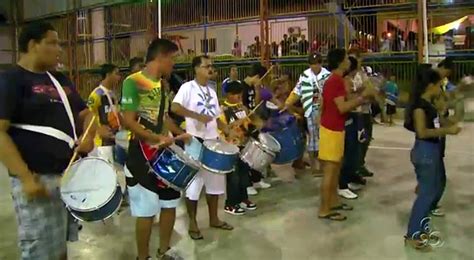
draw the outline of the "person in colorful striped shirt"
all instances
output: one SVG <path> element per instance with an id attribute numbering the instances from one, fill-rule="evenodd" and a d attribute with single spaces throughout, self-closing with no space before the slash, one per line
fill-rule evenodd
<path id="1" fill-rule="evenodd" d="M 287 107 L 293 106 L 296 102 L 300 100 L 303 106 L 304 112 L 304 116 L 306 120 L 308 128 L 308 138 L 307 149 L 310 155 L 310 160 L 311 170 L 313 175 L 321 175 L 316 164 L 318 156 L 319 144 L 319 109 L 323 85 L 325 81 L 329 76 L 330 72 L 322 66 L 322 56 L 318 53 L 313 53 L 309 56 L 308 60 L 310 67 L 301 74 L 298 82 L 293 91 L 285 102 Z"/>
<path id="2" fill-rule="evenodd" d="M 130 207 L 132 216 L 136 217 L 136 241 L 139 260 L 149 259 L 149 243 L 154 217 L 160 212 L 160 247 L 157 253 L 157 259 L 179 259 L 170 252 L 170 242 L 173 231 L 176 215 L 176 208 L 179 202 L 180 196 L 179 192 L 157 181 L 155 177 L 149 173 L 149 165 L 147 159 L 142 151 L 143 143 L 159 145 L 160 149 L 172 144 L 173 140 L 169 135 L 169 130 L 174 134 L 184 134 L 183 130 L 176 126 L 167 113 L 169 105 L 168 98 L 168 92 L 162 84 L 161 78 L 171 74 L 174 65 L 173 56 L 178 50 L 177 46 L 169 40 L 161 39 L 156 39 L 148 47 L 145 66 L 142 70 L 127 77 L 123 83 L 121 106 L 123 117 L 123 124 L 134 134 L 129 144 L 128 157 L 125 170 L 130 201 Z"/>

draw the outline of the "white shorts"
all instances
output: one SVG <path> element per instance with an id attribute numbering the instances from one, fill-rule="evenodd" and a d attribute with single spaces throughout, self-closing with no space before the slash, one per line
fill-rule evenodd
<path id="1" fill-rule="evenodd" d="M 158 194 L 147 189 L 138 183 L 133 186 L 127 186 L 129 198 L 129 202 L 131 211 L 131 215 L 134 217 L 152 217 L 160 213 L 161 208 L 176 208 L 179 204 L 180 199 L 166 200 L 160 200 L 159 196 Z M 125 166 L 125 175 L 129 177 L 131 176 L 129 171 Z"/>
<path id="2" fill-rule="evenodd" d="M 226 181 L 226 176 L 224 175 L 216 174 L 209 172 L 205 170 L 200 170 L 196 175 L 194 179 L 187 189 L 186 192 L 186 197 L 191 200 L 198 201 L 203 187 L 205 185 L 206 194 L 213 195 L 221 195 L 225 193 Z"/>
<path id="3" fill-rule="evenodd" d="M 189 186 L 186 191 L 186 197 L 191 200 L 198 201 L 203 187 L 205 185 L 206 194 L 213 195 L 220 195 L 225 194 L 226 186 L 226 175 L 215 174 L 205 170 L 200 170 L 196 175 L 194 179 Z M 202 146 L 198 140 L 194 139 L 190 144 L 185 146 L 185 150 L 188 155 L 194 159 L 198 160 L 200 156 Z"/>

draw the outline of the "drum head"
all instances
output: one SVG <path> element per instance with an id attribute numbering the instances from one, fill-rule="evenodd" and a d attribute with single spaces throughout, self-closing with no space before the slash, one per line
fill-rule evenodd
<path id="1" fill-rule="evenodd" d="M 93 211 L 105 205 L 112 197 L 115 193 L 117 184 L 117 176 L 112 165 L 103 159 L 94 157 L 88 157 L 78 161 L 72 165 L 68 174 L 69 176 L 61 186 L 61 196 L 66 205 L 73 210 L 83 212 Z"/>
<path id="2" fill-rule="evenodd" d="M 262 144 L 263 148 L 269 151 L 276 153 L 280 152 L 281 148 L 280 144 L 274 137 L 267 133 L 260 133 L 258 137 L 259 138 L 259 142 Z"/>
<path id="3" fill-rule="evenodd" d="M 190 156 L 187 154 L 185 152 L 182 148 L 174 144 L 167 148 L 169 149 L 179 158 L 187 165 L 196 169 L 198 169 L 201 167 L 199 163 Z"/>
<path id="4" fill-rule="evenodd" d="M 203 145 L 210 150 L 215 152 L 221 154 L 231 155 L 239 153 L 239 149 L 237 146 L 218 140 L 207 140 L 205 141 L 204 141 Z"/>

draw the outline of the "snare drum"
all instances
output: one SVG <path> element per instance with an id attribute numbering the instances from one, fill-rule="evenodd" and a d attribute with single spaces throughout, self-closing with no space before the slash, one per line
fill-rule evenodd
<path id="1" fill-rule="evenodd" d="M 233 171 L 238 159 L 239 153 L 239 149 L 237 146 L 218 140 L 204 140 L 201 156 L 201 164 L 203 168 L 213 173 L 218 174 L 225 174 L 229 173 Z"/>
<path id="2" fill-rule="evenodd" d="M 200 164 L 188 155 L 177 145 L 172 145 L 166 148 L 161 152 L 157 153 L 149 162 L 153 173 L 168 186 L 178 191 L 185 190 L 194 178 L 200 168 Z"/>
<path id="3" fill-rule="evenodd" d="M 66 178 L 61 185 L 61 197 L 72 216 L 82 221 L 95 221 L 104 220 L 110 217 L 119 209 L 122 199 L 122 192 L 117 180 L 117 175 L 112 164 L 101 158 L 93 157 L 87 157 L 76 162 L 72 165 Z"/>
<path id="4" fill-rule="evenodd" d="M 265 133 L 260 133 L 258 137 L 259 139 L 258 141 L 252 138 L 250 139 L 242 150 L 240 154 L 241 160 L 248 164 L 252 169 L 262 172 L 272 163 L 276 155 L 281 149 L 280 145 L 276 139 L 269 134 Z"/>

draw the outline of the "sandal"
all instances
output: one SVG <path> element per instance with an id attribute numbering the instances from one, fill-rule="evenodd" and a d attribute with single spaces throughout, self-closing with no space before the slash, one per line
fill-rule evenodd
<path id="1" fill-rule="evenodd" d="M 222 224 L 216 226 L 212 225 L 210 226 L 213 228 L 214 228 L 230 231 L 234 229 L 234 227 L 225 222 L 220 223 Z"/>
<path id="2" fill-rule="evenodd" d="M 194 240 L 203 240 L 204 238 L 201 233 L 200 231 L 193 231 L 189 230 L 188 233 L 191 239 Z"/>
<path id="3" fill-rule="evenodd" d="M 415 239 L 409 238 L 406 236 L 404 236 L 404 242 L 405 246 L 408 245 L 415 249 L 420 251 L 423 252 L 428 252 L 432 250 L 432 246 L 427 243 L 425 243 L 419 239 Z"/>
<path id="4" fill-rule="evenodd" d="M 347 204 L 343 203 L 338 206 L 331 208 L 331 210 L 337 210 L 352 211 L 354 208 L 351 206 Z"/>
<path id="5" fill-rule="evenodd" d="M 343 215 L 338 212 L 333 212 L 325 216 L 318 216 L 318 218 L 322 219 L 326 219 L 336 221 L 344 221 L 348 218 L 347 217 Z"/>

